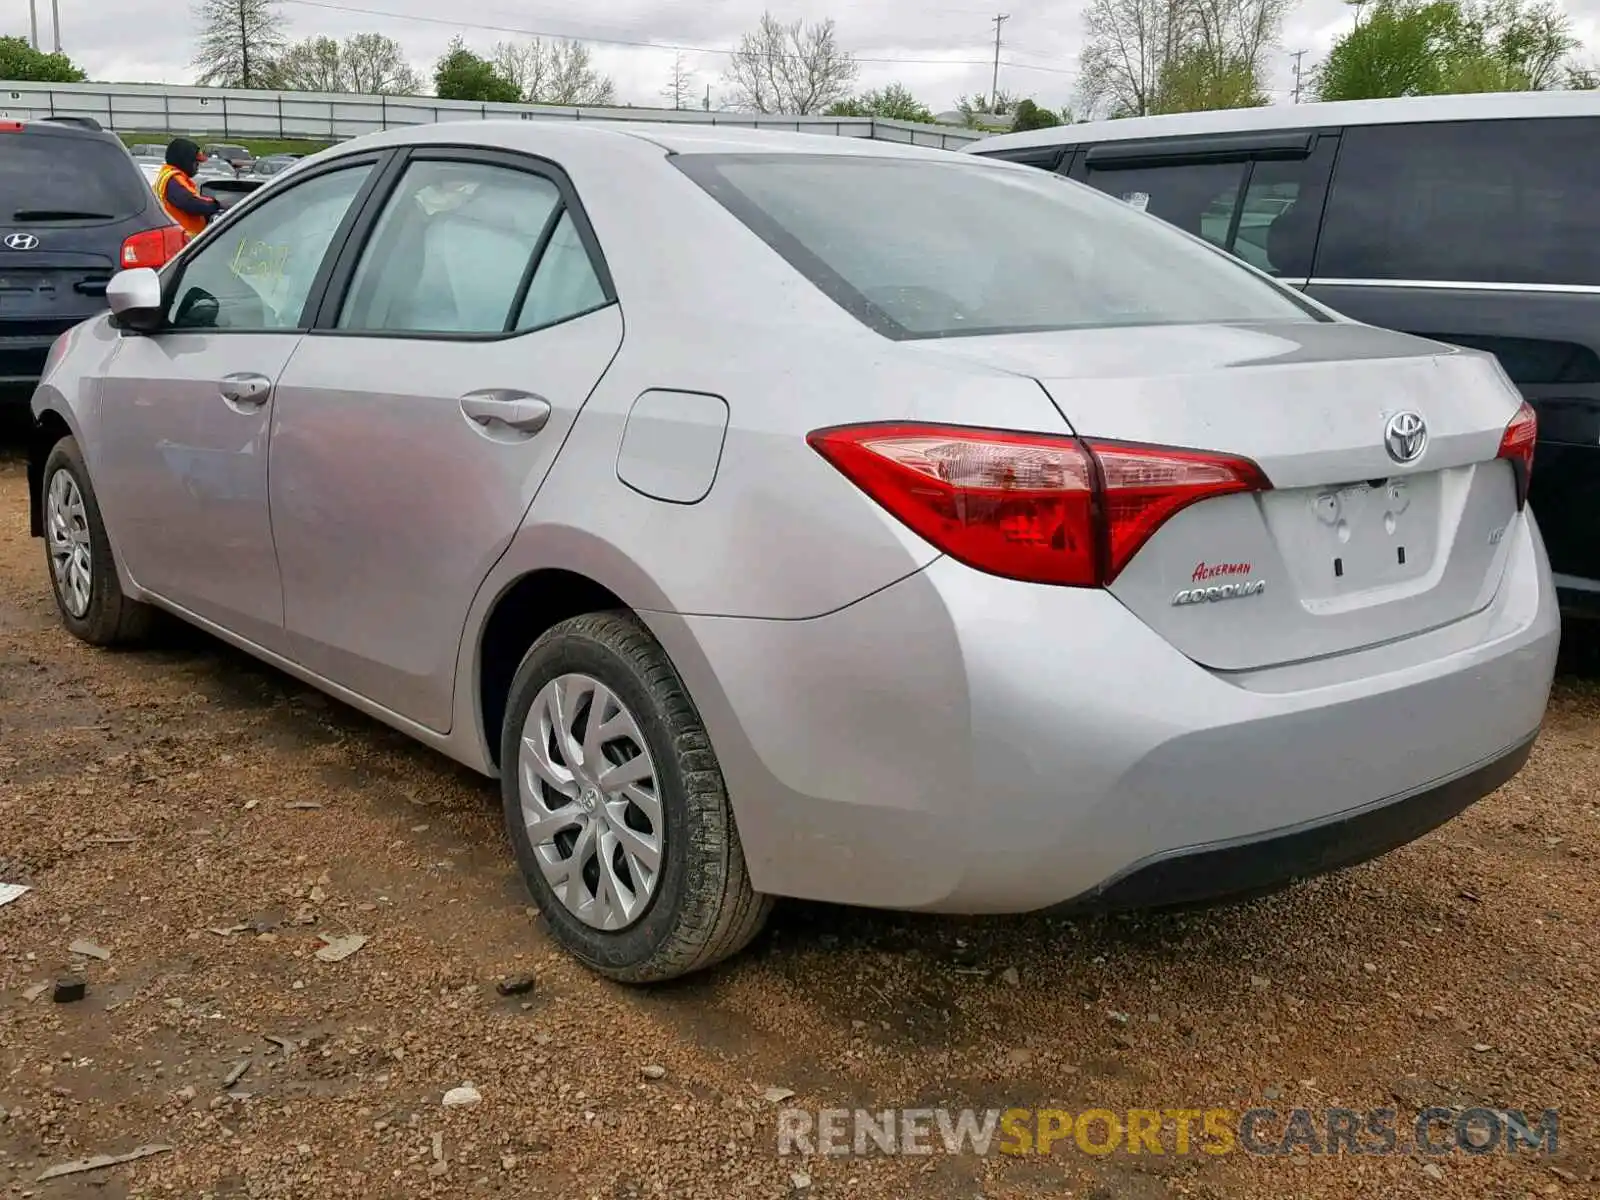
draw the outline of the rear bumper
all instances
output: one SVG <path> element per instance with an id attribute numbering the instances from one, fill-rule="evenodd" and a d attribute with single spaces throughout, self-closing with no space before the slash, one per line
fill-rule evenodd
<path id="1" fill-rule="evenodd" d="M 1154 856 L 1061 907 L 1063 911 L 1103 911 L 1186 906 L 1265 893 L 1288 884 L 1367 861 L 1432 831 L 1515 776 L 1530 756 L 1536 739 L 1531 737 L 1462 774 L 1402 798 L 1389 800 L 1326 820 L 1251 838 Z"/>
<path id="2" fill-rule="evenodd" d="M 810 621 L 767 621 L 644 614 L 685 678 L 721 761 L 755 888 L 766 892 L 868 906 L 966 913 L 1031 911 L 1090 897 L 1139 905 L 1196 899 L 1211 874 L 1226 892 L 1269 886 L 1313 869 L 1330 869 L 1408 841 L 1501 783 L 1540 726 L 1554 670 L 1560 626 L 1548 565 L 1532 517 L 1514 524 L 1501 592 L 1485 611 L 1438 630 L 1353 653 L 1257 672 L 1213 673 L 1183 656 L 1107 593 L 1006 582 L 943 559 L 852 606 Z"/>
<path id="3" fill-rule="evenodd" d="M 28 395 L 20 389 L 31 389 L 40 379 L 50 350 L 58 335 L 39 336 L 35 335 L 6 335 L 0 326 L 0 388 L 18 389 L 20 398 L 26 400 Z"/>

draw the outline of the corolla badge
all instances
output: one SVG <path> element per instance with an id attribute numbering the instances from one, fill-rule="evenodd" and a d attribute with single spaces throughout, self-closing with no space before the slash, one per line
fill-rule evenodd
<path id="1" fill-rule="evenodd" d="M 1419 458 L 1427 445 L 1428 435 L 1426 424 L 1420 414 L 1410 409 L 1392 415 L 1386 424 L 1384 438 L 1386 450 L 1393 461 L 1403 464 L 1413 462 Z"/>
<path id="2" fill-rule="evenodd" d="M 1171 602 L 1172 606 L 1182 606 L 1244 598 L 1261 595 L 1265 590 L 1266 579 L 1256 579 L 1183 589 L 1177 592 Z"/>
<path id="3" fill-rule="evenodd" d="M 28 233 L 17 232 L 8 235 L 2 240 L 6 248 L 17 251 L 26 251 L 35 249 L 39 244 L 39 239 L 34 235 Z"/>

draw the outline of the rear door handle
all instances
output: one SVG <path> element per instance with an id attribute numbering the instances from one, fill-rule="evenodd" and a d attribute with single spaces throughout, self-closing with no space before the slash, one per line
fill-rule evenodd
<path id="1" fill-rule="evenodd" d="M 272 381 L 267 377 L 253 373 L 235 373 L 224 377 L 219 383 L 219 392 L 222 398 L 234 407 L 243 409 L 258 408 L 266 402 L 272 389 Z"/>
<path id="2" fill-rule="evenodd" d="M 551 416 L 552 408 L 548 401 L 534 394 L 506 389 L 487 389 L 468 393 L 460 399 L 460 407 L 465 416 L 485 430 L 493 430 L 497 424 L 532 436 L 543 429 Z"/>

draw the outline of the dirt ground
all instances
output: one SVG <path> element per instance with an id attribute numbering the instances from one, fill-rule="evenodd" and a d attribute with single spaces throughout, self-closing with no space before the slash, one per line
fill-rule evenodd
<path id="1" fill-rule="evenodd" d="M 1600 1196 L 1600 798 L 1600 690 L 1584 672 L 1561 677 L 1535 757 L 1518 779 L 1440 831 L 1375 863 L 1232 909 L 1131 919 L 957 921 L 788 904 L 751 951 L 712 974 L 647 993 L 598 982 L 554 950 L 513 873 L 493 785 L 206 637 L 174 628 L 140 652 L 99 652 L 75 642 L 56 623 L 40 543 L 26 536 L 24 469 L 14 447 L 0 450 L 0 879 L 34 889 L 0 910 L 0 1196 L 354 1197 L 495 1195 L 599 1200 L 773 1197 L 996 1198 Z M 1555 1153 L 1336 1155 L 1085 1154 L 1068 1139 L 1048 1155 L 779 1157 L 774 1088 L 802 1107 L 1312 1108 L 1398 1108 L 1401 1133 L 1423 1107 L 1560 1110 Z M 48 1166 L 153 1144 L 171 1148 L 129 1164 L 37 1183 Z M 317 960 L 323 939 L 355 932 L 369 940 L 343 962 Z M 68 1004 L 33 989 L 79 972 L 88 995 Z M 445 1108 L 443 1093 L 468 1083 L 482 1096 L 474 1107 Z M 497 984 L 531 978 L 532 990 L 504 997 Z M 81 939 L 108 957 L 72 954 Z"/>

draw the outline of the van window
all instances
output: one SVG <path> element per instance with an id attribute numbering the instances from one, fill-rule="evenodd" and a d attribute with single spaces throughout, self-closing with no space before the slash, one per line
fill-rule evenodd
<path id="1" fill-rule="evenodd" d="M 1110 170 L 1089 168 L 1086 183 L 1219 246 L 1224 247 L 1247 162 L 1182 164 Z"/>
<path id="2" fill-rule="evenodd" d="M 1600 122 L 1600 118 L 1512 119 L 1347 128 L 1344 134 L 1316 267 L 1318 277 L 1600 286 Z"/>
<path id="3" fill-rule="evenodd" d="M 1306 159 L 1257 161 L 1254 165 L 1244 197 L 1236 237 L 1229 249 L 1250 264 L 1275 276 L 1303 280 L 1309 276 L 1326 189 L 1327 168 L 1320 156 Z"/>

